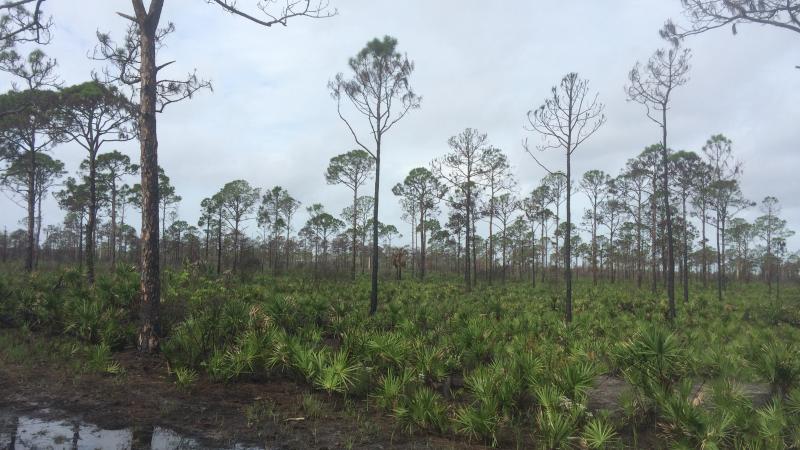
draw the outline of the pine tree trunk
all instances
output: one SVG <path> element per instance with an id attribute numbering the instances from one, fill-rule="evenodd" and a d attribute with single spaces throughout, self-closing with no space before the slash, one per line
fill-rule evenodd
<path id="1" fill-rule="evenodd" d="M 138 23 L 140 44 L 140 71 L 141 87 L 138 123 L 141 152 L 140 164 L 142 193 L 141 272 L 140 290 L 141 314 L 141 324 L 137 339 L 138 351 L 150 353 L 158 351 L 161 332 L 160 314 L 159 219 L 159 200 L 156 107 L 156 33 L 164 0 L 152 0 L 148 12 L 144 12 L 144 6 L 140 0 L 133 0 Z"/>
<path id="2" fill-rule="evenodd" d="M 566 181 L 567 185 L 566 198 L 566 234 L 564 240 L 564 249 L 566 292 L 565 319 L 567 323 L 571 323 L 572 319 L 572 282 L 571 259 L 571 160 L 570 156 L 571 143 L 568 138 L 567 147 Z"/>
<path id="3" fill-rule="evenodd" d="M 89 157 L 89 212 L 86 230 L 86 274 L 89 285 L 93 285 L 95 278 L 95 236 L 97 224 L 97 215 L 98 205 L 96 179 L 96 158 L 97 150 L 93 148 L 90 152 Z"/>
<path id="4" fill-rule="evenodd" d="M 35 174 L 36 176 L 35 140 L 32 140 L 29 152 L 30 157 L 28 170 L 27 191 L 27 243 L 25 267 L 27 272 L 31 273 L 34 267 L 35 251 L 36 253 L 34 232 L 35 226 L 35 212 L 36 190 L 36 183 Z"/>
<path id="5" fill-rule="evenodd" d="M 352 281 L 356 279 L 357 248 L 357 218 L 358 214 L 357 207 L 357 187 L 353 191 L 353 203 L 352 232 L 352 256 L 351 277 Z"/>
<path id="6" fill-rule="evenodd" d="M 471 237 L 471 192 L 469 186 L 466 188 L 465 209 L 466 214 L 465 221 L 465 255 L 464 276 L 467 292 L 470 292 L 472 287 L 470 266 L 471 262 L 471 251 L 470 247 Z M 467 183 L 471 182 L 468 178 Z"/>
<path id="7" fill-rule="evenodd" d="M 376 150 L 375 185 L 374 194 L 372 250 L 371 285 L 370 301 L 369 316 L 376 314 L 378 303 L 379 249 L 379 224 L 378 220 L 379 202 L 380 159 L 381 144 L 380 139 L 380 134 L 376 141 Z"/>
<path id="8" fill-rule="evenodd" d="M 668 150 L 667 145 L 667 126 L 666 103 L 662 111 L 662 129 L 663 133 L 662 146 L 663 179 L 664 201 L 664 205 L 666 218 L 667 236 L 667 272 L 666 270 L 668 299 L 669 305 L 668 318 L 673 321 L 676 316 L 675 293 L 675 267 L 672 218 L 670 203 L 669 178 Z"/>
<path id="9" fill-rule="evenodd" d="M 116 180 L 112 180 L 111 189 L 111 232 L 110 239 L 111 261 L 111 270 L 114 271 L 116 267 L 116 255 L 117 251 L 116 244 L 116 237 L 118 232 L 117 227 L 116 215 L 117 195 Z"/>

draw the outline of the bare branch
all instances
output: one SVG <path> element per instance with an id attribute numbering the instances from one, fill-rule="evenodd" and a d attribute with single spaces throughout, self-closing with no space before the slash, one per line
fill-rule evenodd
<path id="1" fill-rule="evenodd" d="M 320 18 L 328 18 L 334 16 L 339 12 L 335 9 L 329 11 L 329 2 L 326 0 L 319 0 L 312 2 L 312 0 L 285 0 L 284 4 L 274 12 L 270 10 L 269 5 L 271 1 L 258 4 L 258 8 L 267 18 L 261 19 L 250 13 L 246 12 L 237 6 L 236 0 L 207 0 L 208 3 L 213 3 L 218 5 L 224 10 L 229 13 L 246 19 L 261 26 L 270 27 L 277 24 L 286 26 L 289 19 L 297 17 Z"/>

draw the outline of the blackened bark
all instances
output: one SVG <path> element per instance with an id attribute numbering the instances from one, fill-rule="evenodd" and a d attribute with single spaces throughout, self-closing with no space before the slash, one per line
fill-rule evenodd
<path id="1" fill-rule="evenodd" d="M 31 273 L 34 267 L 35 251 L 35 237 L 34 233 L 35 227 L 35 212 L 36 190 L 36 162 L 35 141 L 31 140 L 29 153 L 30 159 L 29 161 L 27 187 L 27 243 L 25 267 L 27 272 Z"/>
<path id="2" fill-rule="evenodd" d="M 535 227 L 532 222 L 531 231 L 531 275 L 532 287 L 536 289 L 536 250 Z"/>
<path id="3" fill-rule="evenodd" d="M 34 256 L 34 268 L 38 270 L 38 264 L 41 252 L 39 251 L 40 247 L 40 238 L 42 223 L 42 205 L 43 195 L 37 195 L 37 207 L 36 230 L 35 247 L 37 251 Z"/>
<path id="4" fill-rule="evenodd" d="M 222 243 L 222 212 L 221 207 L 218 212 L 217 233 L 217 261 L 216 272 L 219 276 L 221 272 L 221 265 Z"/>
<path id="5" fill-rule="evenodd" d="M 375 177 L 374 194 L 373 217 L 372 256 L 371 279 L 371 289 L 369 315 L 373 315 L 377 312 L 378 300 L 379 248 L 378 237 L 379 239 L 379 224 L 378 220 L 380 167 L 380 158 L 381 144 L 379 133 L 376 142 L 376 155 Z"/>
<path id="6" fill-rule="evenodd" d="M 566 193 L 566 235 L 564 241 L 565 279 L 566 285 L 565 321 L 570 324 L 572 320 L 572 282 L 571 259 L 571 160 L 570 156 L 571 150 L 571 135 L 567 141 L 566 184 L 567 188 Z"/>
<path id="7" fill-rule="evenodd" d="M 142 218 L 141 243 L 141 276 L 140 285 L 141 323 L 137 340 L 139 351 L 149 353 L 158 351 L 161 331 L 160 316 L 159 204 L 156 107 L 157 96 L 156 87 L 156 33 L 164 0 L 152 0 L 147 12 L 141 0 L 132 0 L 138 24 L 141 57 L 139 74 L 141 82 L 138 123 L 141 154 Z"/>
<path id="8" fill-rule="evenodd" d="M 471 206 L 470 208 L 471 196 L 470 187 L 467 186 L 465 198 L 466 204 L 465 211 L 466 215 L 465 222 L 465 255 L 464 276 L 467 292 L 471 291 L 472 284 L 471 279 L 471 271 L 470 267 L 471 261 L 471 250 L 470 246 L 472 236 L 471 233 Z"/>
<path id="9" fill-rule="evenodd" d="M 651 290 L 653 294 L 657 294 L 657 283 L 658 279 L 657 266 L 657 205 L 656 201 L 657 189 L 657 180 L 656 167 L 653 168 L 652 183 L 651 214 L 651 263 L 652 279 Z"/>
<path id="10" fill-rule="evenodd" d="M 686 208 L 686 195 L 684 195 L 682 205 L 682 210 L 684 222 L 683 225 L 683 270 L 682 274 L 683 294 L 683 299 L 686 304 L 689 300 L 688 273 L 688 220 Z"/>
<path id="11" fill-rule="evenodd" d="M 676 316 L 675 293 L 674 283 L 675 281 L 675 266 L 674 251 L 672 217 L 670 203 L 669 178 L 668 150 L 667 145 L 667 109 L 665 103 L 662 110 L 662 154 L 663 176 L 662 186 L 664 193 L 664 203 L 667 233 L 667 268 L 666 272 L 667 282 L 667 289 L 669 305 L 668 318 L 673 321 Z"/>
<path id="12" fill-rule="evenodd" d="M 420 280 L 424 280 L 426 273 L 426 236 L 425 221 L 426 211 L 424 206 L 421 201 L 420 208 Z"/>
<path id="13" fill-rule="evenodd" d="M 89 155 L 89 207 L 86 231 L 86 273 L 88 285 L 93 285 L 95 280 L 95 241 L 98 205 L 96 179 L 97 174 L 96 167 L 96 150 L 92 150 Z"/>
<path id="14" fill-rule="evenodd" d="M 111 189 L 111 231 L 110 240 L 111 262 L 111 270 L 113 271 L 116 267 L 116 255 L 117 251 L 116 242 L 117 229 L 116 212 L 117 199 L 116 174 L 112 174 Z"/>
<path id="15" fill-rule="evenodd" d="M 641 213 L 642 209 L 642 195 L 640 189 L 637 194 L 637 266 L 637 288 L 641 289 L 643 279 L 644 265 L 644 260 L 642 230 L 642 217 Z"/>
<path id="16" fill-rule="evenodd" d="M 351 279 L 355 281 L 356 277 L 357 249 L 357 240 L 358 236 L 357 225 L 357 219 L 358 215 L 357 206 L 357 195 L 358 191 L 356 186 L 353 190 L 353 206 L 352 229 L 352 256 L 351 275 Z"/>

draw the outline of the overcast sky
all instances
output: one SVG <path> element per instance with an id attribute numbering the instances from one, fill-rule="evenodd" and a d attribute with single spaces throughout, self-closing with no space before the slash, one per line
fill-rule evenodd
<path id="1" fill-rule="evenodd" d="M 170 107 L 158 118 L 159 160 L 183 199 L 179 215 L 191 223 L 197 222 L 200 201 L 229 181 L 241 178 L 262 189 L 281 184 L 305 205 L 319 202 L 337 216 L 350 199 L 346 187 L 326 185 L 323 174 L 330 158 L 355 147 L 351 137 L 338 116 L 326 84 L 369 39 L 387 34 L 398 38 L 400 48 L 417 64 L 411 84 L 423 98 L 421 109 L 412 112 L 386 135 L 382 157 L 381 221 L 395 224 L 407 238 L 409 234 L 390 188 L 412 170 L 447 152 L 447 138 L 470 126 L 488 134 L 490 142 L 507 152 L 522 192 L 529 192 L 545 174 L 521 148 L 522 138 L 539 139 L 523 130 L 526 111 L 538 106 L 566 72 L 575 71 L 588 80 L 606 106 L 607 124 L 574 154 L 575 179 L 588 169 L 602 169 L 615 176 L 626 161 L 660 138 L 659 129 L 646 118 L 643 106 L 627 101 L 623 88 L 629 70 L 637 60 L 645 61 L 657 48 L 665 46 L 657 32 L 667 18 L 680 19 L 679 0 L 542 1 L 410 0 L 399 2 L 368 0 L 331 0 L 339 15 L 326 20 L 296 19 L 287 26 L 265 29 L 225 13 L 202 0 L 167 0 L 161 20 L 174 22 L 176 29 L 159 56 L 160 61 L 177 60 L 163 75 L 175 78 L 196 68 L 199 75 L 212 81 L 214 90 Z M 800 165 L 798 101 L 800 92 L 800 34 L 750 24 L 739 28 L 735 37 L 726 28 L 694 37 L 685 42 L 693 51 L 690 83 L 676 90 L 670 116 L 670 147 L 699 152 L 707 137 L 720 132 L 732 139 L 735 156 L 745 164 L 742 188 L 746 197 L 757 202 L 769 194 L 779 198 L 790 227 L 800 232 Z M 54 40 L 44 50 L 59 61 L 59 72 L 66 84 L 86 81 L 97 64 L 86 57 L 95 45 L 97 29 L 122 39 L 126 23 L 115 11 L 130 12 L 130 2 L 122 0 L 48 0 L 45 5 L 55 20 Z M 73 174 L 86 153 L 75 144 L 64 144 L 52 152 Z M 1 225 L 16 229 L 26 212 L 4 197 L 0 199 Z M 45 224 L 59 223 L 63 215 L 50 198 L 45 213 Z M 137 143 L 126 143 L 104 149 L 118 149 L 138 161 Z M 561 169 L 561 153 L 544 154 L 542 158 L 551 168 Z M 579 217 L 586 200 L 577 193 L 574 214 Z M 759 214 L 755 208 L 742 215 L 750 220 Z M 791 249 L 800 248 L 800 237 L 790 240 Z M 2 75 L 0 83 L 10 89 L 10 77 Z M 239 0 L 242 7 L 256 0 Z"/>

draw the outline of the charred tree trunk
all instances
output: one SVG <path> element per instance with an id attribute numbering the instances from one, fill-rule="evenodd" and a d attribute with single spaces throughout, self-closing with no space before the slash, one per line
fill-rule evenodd
<path id="1" fill-rule="evenodd" d="M 141 323 L 137 339 L 139 351 L 149 353 L 158 351 L 161 332 L 160 313 L 159 221 L 158 147 L 156 113 L 157 92 L 156 43 L 156 33 L 164 0 L 152 0 L 147 12 L 141 0 L 132 0 L 138 25 L 140 50 L 140 99 L 138 123 L 141 156 L 140 160 L 142 195 L 141 266 L 140 296 L 141 310 Z"/>
<path id="2" fill-rule="evenodd" d="M 374 195 L 373 216 L 372 256 L 371 279 L 371 289 L 369 315 L 371 316 L 376 313 L 378 304 L 378 286 L 379 264 L 379 224 L 378 220 L 379 202 L 380 159 L 381 145 L 380 134 L 376 141 L 376 155 Z M 380 108 L 377 113 L 380 117 Z"/>
<path id="3" fill-rule="evenodd" d="M 688 287 L 689 280 L 688 257 L 688 219 L 686 209 L 686 196 L 683 196 L 682 209 L 684 221 L 683 226 L 683 269 L 682 273 L 683 295 L 683 299 L 686 304 L 689 300 L 689 285 Z"/>
<path id="4" fill-rule="evenodd" d="M 30 157 L 28 170 L 27 191 L 27 243 L 25 268 L 28 273 L 32 273 L 34 266 L 35 254 L 36 250 L 35 245 L 35 214 L 36 192 L 36 162 L 35 141 L 32 140 L 29 153 Z"/>
<path id="5" fill-rule="evenodd" d="M 423 205 L 421 203 L 420 208 L 420 280 L 424 280 L 426 273 L 426 235 L 425 220 L 426 211 Z"/>
<path id="6" fill-rule="evenodd" d="M 352 229 L 352 256 L 351 275 L 351 279 L 356 280 L 357 249 L 357 237 L 358 239 L 357 220 L 358 215 L 357 206 L 357 186 L 353 191 L 353 206 Z"/>
<path id="7" fill-rule="evenodd" d="M 572 281 L 571 258 L 571 167 L 571 157 L 570 159 L 571 140 L 568 136 L 567 145 L 566 178 L 566 225 L 566 235 L 564 239 L 564 250 L 566 293 L 565 316 L 565 321 L 570 324 L 572 320 Z"/>
<path id="8" fill-rule="evenodd" d="M 96 177 L 97 173 L 96 168 L 96 157 L 97 151 L 93 149 L 89 155 L 89 211 L 86 230 L 86 275 L 88 284 L 93 286 L 95 279 L 95 240 L 97 224 L 97 214 L 98 206 Z"/>
<path id="9" fill-rule="evenodd" d="M 652 188 L 651 211 L 651 269 L 652 273 L 651 292 L 655 295 L 657 292 L 658 275 L 657 270 L 657 224 L 658 226 L 657 217 L 657 205 L 656 201 L 657 189 L 657 177 L 655 173 L 655 167 L 652 179 Z"/>
<path id="10" fill-rule="evenodd" d="M 116 215 L 117 197 L 116 181 L 112 179 L 111 190 L 111 229 L 110 242 L 111 270 L 114 271 L 116 267 L 117 242 L 116 237 L 118 232 L 117 227 Z"/>
<path id="11" fill-rule="evenodd" d="M 535 227 L 532 223 L 531 230 L 531 277 L 532 287 L 536 289 L 536 256 Z"/>
<path id="12" fill-rule="evenodd" d="M 667 144 L 667 117 L 666 113 L 667 109 L 665 104 L 662 110 L 662 153 L 663 175 L 662 187 L 664 191 L 664 204 L 666 221 L 667 241 L 667 272 L 666 270 L 668 299 L 669 305 L 668 318 L 673 321 L 676 316 L 675 293 L 674 283 L 675 281 L 675 266 L 674 251 L 672 217 L 670 204 L 668 151 Z"/>
<path id="13" fill-rule="evenodd" d="M 476 222 L 475 216 L 475 212 L 473 210 L 471 227 L 472 237 L 472 244 L 471 242 L 472 250 L 472 265 L 473 273 L 472 282 L 473 287 L 477 287 L 477 279 L 478 275 L 477 264 L 477 248 L 475 236 L 476 232 L 475 222 Z"/>
<path id="14" fill-rule="evenodd" d="M 466 200 L 465 215 L 465 253 L 464 276 L 467 292 L 470 292 L 472 287 L 470 263 L 472 263 L 471 258 L 471 240 L 472 236 L 471 231 L 471 208 L 470 204 L 471 200 L 471 192 L 469 186 L 467 186 L 465 200 Z"/>
<path id="15" fill-rule="evenodd" d="M 637 268 L 637 288 L 641 289 L 643 280 L 644 264 L 643 240 L 642 233 L 642 216 L 641 212 L 642 208 L 641 189 L 638 193 L 637 202 L 638 202 L 637 209 L 637 258 L 636 262 Z"/>
<path id="16" fill-rule="evenodd" d="M 35 254 L 34 263 L 34 268 L 38 268 L 39 260 L 42 252 L 38 251 L 41 247 L 40 244 L 40 238 L 42 223 L 42 202 L 43 192 L 42 195 L 37 195 L 37 210 L 36 229 L 35 248 L 38 250 Z"/>
<path id="17" fill-rule="evenodd" d="M 702 271 L 703 287 L 706 288 L 708 287 L 708 272 L 707 249 L 706 226 L 706 211 L 705 200 L 702 200 L 701 211 L 701 225 L 702 247 L 702 253 L 701 257 L 702 261 Z"/>
<path id="18" fill-rule="evenodd" d="M 222 256 L 222 215 L 221 210 L 218 212 L 217 235 L 217 263 L 216 270 L 218 277 L 221 273 Z"/>

